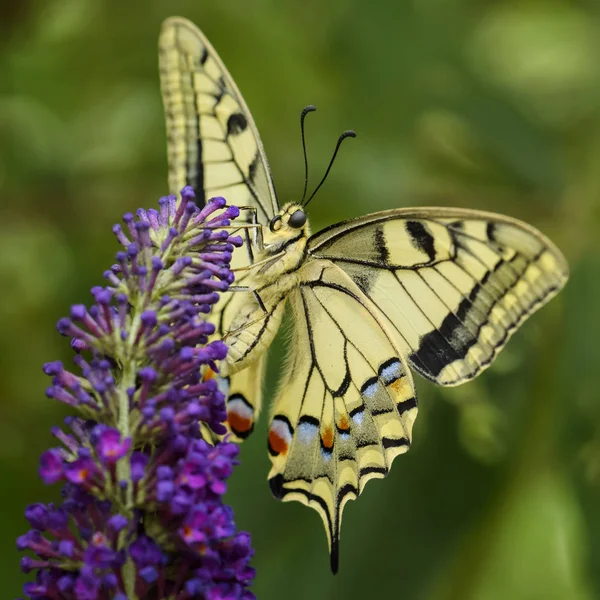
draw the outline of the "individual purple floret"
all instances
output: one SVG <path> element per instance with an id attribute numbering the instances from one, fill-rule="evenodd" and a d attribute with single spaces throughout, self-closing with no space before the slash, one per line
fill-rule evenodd
<path id="1" fill-rule="evenodd" d="M 25 514 L 31 529 L 17 540 L 18 549 L 29 552 L 20 562 L 24 572 L 35 572 L 35 581 L 25 584 L 25 595 L 32 600 L 176 600 L 255 598 L 249 590 L 255 572 L 248 564 L 253 553 L 249 535 L 236 529 L 231 508 L 222 503 L 228 479 L 237 463 L 238 446 L 226 441 L 205 440 L 201 432 L 225 433 L 225 400 L 212 376 L 227 353 L 226 344 L 213 338 L 215 327 L 203 319 L 234 279 L 229 266 L 234 248 L 241 245 L 241 238 L 230 235 L 227 229 L 240 212 L 220 198 L 211 199 L 201 210 L 195 206 L 193 190 L 186 186 L 178 203 L 174 195 L 159 200 L 160 210 L 141 210 L 124 216 L 125 228 L 117 225 L 112 229 L 124 249 L 116 254 L 116 262 L 104 275 L 109 285 L 92 289 L 93 306 L 73 305 L 69 318 L 59 320 L 58 331 L 71 339 L 75 367 L 69 371 L 59 360 L 44 365 L 44 372 L 53 379 L 45 394 L 66 404 L 78 414 L 65 419 L 65 428 L 52 429 L 59 445 L 42 454 L 39 473 L 45 483 L 63 482 L 61 504 L 30 504 Z"/>

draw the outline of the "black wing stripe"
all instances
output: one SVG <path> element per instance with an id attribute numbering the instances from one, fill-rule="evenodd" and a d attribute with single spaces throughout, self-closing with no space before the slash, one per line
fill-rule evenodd
<path id="1" fill-rule="evenodd" d="M 415 299 L 395 272 L 394 274 L 396 279 L 405 292 L 410 298 L 414 304 L 425 318 L 430 324 L 432 329 L 431 333 L 437 332 L 436 338 L 441 337 L 451 350 L 450 353 L 455 355 L 457 359 L 462 358 L 452 345 L 451 340 L 446 337 L 446 332 L 438 329 L 427 313 L 421 306 L 417 299 Z M 421 347 L 425 346 L 428 352 L 432 354 L 432 356 L 436 356 L 440 348 L 438 343 L 437 343 L 426 338 L 428 334 L 421 338 Z M 417 328 L 413 326 L 414 331 L 417 332 Z M 425 282 L 428 288 L 432 288 Z"/>
<path id="2" fill-rule="evenodd" d="M 456 308 L 452 308 L 449 303 L 438 293 L 434 287 L 430 286 L 423 276 L 421 272 L 417 271 L 418 275 L 421 279 L 429 288 L 448 312 L 448 316 L 444 320 L 441 327 L 437 328 L 440 332 L 444 331 L 448 331 L 447 338 L 455 344 L 454 335 L 458 329 L 462 329 L 471 338 L 471 342 L 468 346 L 464 346 L 464 352 L 463 357 L 466 355 L 470 347 L 479 341 L 483 343 L 487 346 L 488 350 L 492 350 L 495 345 L 487 340 L 482 340 L 480 336 L 483 327 L 488 322 L 487 318 L 478 323 L 474 322 L 469 309 L 473 306 L 470 299 L 463 296 L 463 299 Z M 476 294 L 479 288 L 476 285 L 471 292 Z M 446 322 L 446 327 L 443 326 Z"/>
<path id="3" fill-rule="evenodd" d="M 200 130 L 200 118 L 199 120 L 200 109 L 198 103 L 199 98 L 197 94 L 193 94 L 194 98 L 194 105 L 196 109 L 196 115 L 188 115 L 188 123 L 193 121 L 195 131 L 197 132 L 196 149 L 197 157 L 196 155 L 195 165 L 188 164 L 186 183 L 192 186 L 196 193 L 198 206 L 205 206 L 206 200 L 204 185 L 204 169 L 202 157 L 203 157 L 203 142 L 199 134 Z M 193 74 L 190 72 L 189 85 L 193 91 Z M 189 175 L 193 167 L 195 171 L 195 177 L 191 178 Z"/>
<path id="4" fill-rule="evenodd" d="M 242 181 L 238 182 L 246 185 L 257 205 L 261 210 L 266 221 L 268 221 L 270 217 L 269 212 L 261 201 L 253 184 L 245 175 L 242 168 L 235 158 L 235 153 L 233 147 L 228 141 L 231 134 L 230 132 L 225 130 L 219 119 L 217 117 L 216 110 L 221 102 L 222 98 L 221 96 L 213 108 L 213 110 L 208 114 L 214 117 L 219 125 L 223 134 L 223 138 L 219 141 L 225 141 L 231 149 L 233 160 L 242 178 Z M 241 104 L 238 99 L 227 90 L 225 88 L 223 95 L 229 95 L 241 108 Z M 207 74 L 209 73 L 204 74 L 216 85 L 220 85 L 220 82 L 216 81 Z M 222 187 L 232 187 L 233 184 Z M 230 116 L 233 116 L 238 113 L 234 113 Z"/>

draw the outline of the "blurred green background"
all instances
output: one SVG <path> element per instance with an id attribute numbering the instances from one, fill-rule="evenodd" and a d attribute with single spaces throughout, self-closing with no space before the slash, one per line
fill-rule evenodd
<path id="1" fill-rule="evenodd" d="M 14 538 L 27 529 L 22 513 L 26 503 L 56 498 L 57 490 L 42 486 L 36 475 L 39 454 L 53 442 L 48 427 L 61 421 L 65 411 L 43 396 L 48 380 L 40 371 L 43 361 L 71 357 L 68 345 L 53 326 L 72 303 L 86 301 L 117 249 L 109 228 L 127 210 L 153 205 L 167 190 L 164 128 L 158 80 L 156 43 L 161 20 L 176 13 L 196 21 L 217 48 L 250 105 L 267 149 L 280 200 L 298 199 L 304 183 L 298 120 L 302 106 L 313 102 L 320 110 L 308 119 L 309 158 L 314 182 L 326 165 L 337 135 L 345 128 L 356 128 L 358 139 L 348 142 L 310 213 L 314 230 L 337 220 L 385 208 L 434 203 L 492 210 L 526 220 L 549 235 L 567 255 L 573 272 L 566 289 L 521 329 L 489 372 L 461 389 L 441 390 L 418 380 L 421 407 L 411 452 L 397 460 L 387 480 L 373 483 L 345 512 L 339 575 L 330 575 L 324 532 L 317 514 L 297 503 L 281 504 L 271 498 L 267 485 L 266 418 L 243 448 L 241 466 L 232 479 L 229 496 L 240 527 L 251 531 L 256 549 L 256 593 L 260 599 L 288 598 L 517 599 L 589 600 L 600 595 L 600 3 L 588 1 L 348 0 L 281 2 L 265 0 L 175 1 L 24 0 L 0 3 L 0 333 L 0 507 L 0 577 L 4 598 L 18 596 L 22 584 Z M 279 367 L 275 350 L 270 366 L 266 397 L 273 392 Z"/>

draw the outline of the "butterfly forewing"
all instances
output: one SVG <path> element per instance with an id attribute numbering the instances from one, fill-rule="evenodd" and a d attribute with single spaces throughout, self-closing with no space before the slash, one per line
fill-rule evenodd
<path id="1" fill-rule="evenodd" d="M 198 28 L 187 20 L 175 17 L 164 21 L 159 41 L 159 60 L 161 84 L 166 123 L 170 191 L 176 195 L 187 184 L 195 189 L 198 203 L 202 204 L 211 197 L 223 195 L 231 205 L 255 207 L 258 224 L 266 225 L 278 209 L 276 197 L 263 147 L 251 115 L 233 80 L 214 49 Z M 246 429 L 233 431 L 241 439 L 251 430 L 260 407 L 261 383 L 258 373 L 234 374 L 228 381 L 230 412 L 238 425 L 244 425 Z M 245 294 L 224 295 L 213 311 L 210 318 L 215 324 L 221 337 L 228 331 L 232 320 L 246 302 Z M 244 248 L 233 253 L 232 268 L 246 267 L 254 261 L 251 229 L 238 231 L 245 239 Z M 248 272 L 240 271 L 236 277 L 236 285 L 243 285 Z M 249 224 L 252 220 L 252 212 L 247 210 L 241 218 Z M 251 424 L 246 421 L 250 412 L 253 416 Z"/>
<path id="2" fill-rule="evenodd" d="M 193 186 L 201 202 L 215 196 L 225 196 L 230 204 L 257 206 L 259 222 L 266 224 L 278 209 L 277 201 L 262 144 L 252 117 L 233 80 L 214 49 L 198 28 L 185 19 L 171 18 L 164 22 L 159 41 L 159 60 L 161 84 L 166 121 L 169 175 L 169 187 L 174 194 L 187 184 Z"/>
<path id="3" fill-rule="evenodd" d="M 439 208 L 388 210 L 330 227 L 312 237 L 309 242 L 311 257 L 331 260 L 348 274 L 381 313 L 402 351 L 414 368 L 425 377 L 441 385 L 457 385 L 473 378 L 490 364 L 516 328 L 531 314 L 561 289 L 568 276 L 568 267 L 562 255 L 550 241 L 528 225 L 502 216 L 475 211 Z"/>

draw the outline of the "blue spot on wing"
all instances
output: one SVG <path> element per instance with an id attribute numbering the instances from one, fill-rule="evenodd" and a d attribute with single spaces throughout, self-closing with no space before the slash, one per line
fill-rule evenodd
<path id="1" fill-rule="evenodd" d="M 387 386 L 392 383 L 398 379 L 403 376 L 403 371 L 401 362 L 397 359 L 393 359 L 384 364 L 380 370 L 380 375 Z"/>
<path id="2" fill-rule="evenodd" d="M 318 430 L 318 422 L 309 421 L 304 417 L 299 423 L 297 430 L 298 439 L 303 443 L 307 444 L 311 442 L 317 434 Z"/>

